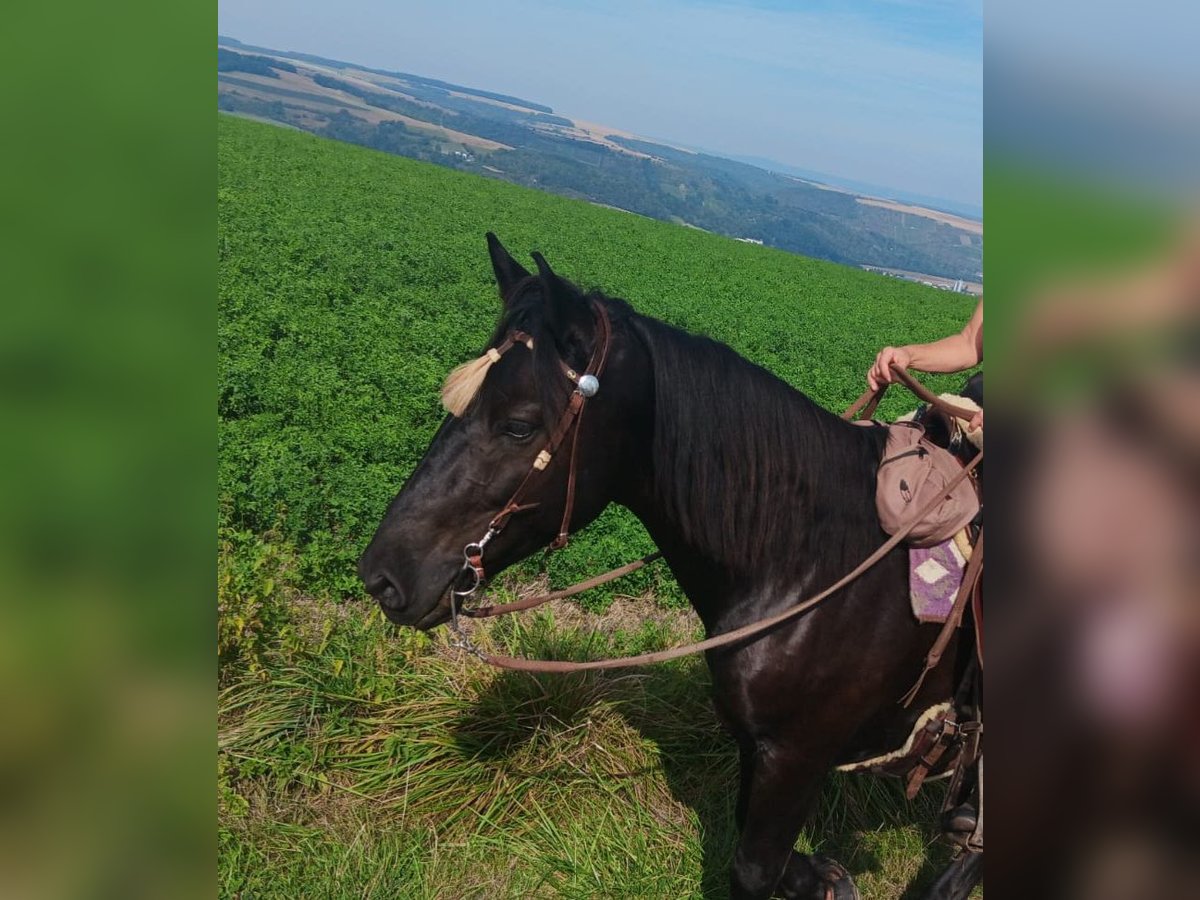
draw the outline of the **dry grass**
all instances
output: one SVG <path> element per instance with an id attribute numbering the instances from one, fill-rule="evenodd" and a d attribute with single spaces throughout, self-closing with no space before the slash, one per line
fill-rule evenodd
<path id="1" fill-rule="evenodd" d="M 220 869 L 223 896 L 624 897 L 723 896 L 736 837 L 732 819 L 737 756 L 709 708 L 706 668 L 696 658 L 634 672 L 535 677 L 492 670 L 448 646 L 444 632 L 428 636 L 391 628 L 368 604 L 340 604 L 291 589 L 276 592 L 288 610 L 290 645 L 271 652 L 255 675 L 226 665 L 218 705 Z M 855 873 L 865 897 L 900 898 L 914 876 L 927 880 L 944 852 L 927 848 L 936 795 L 909 807 L 890 783 L 837 777 L 800 845 L 834 851 Z M 661 609 L 644 599 L 617 599 L 605 617 L 583 612 L 568 602 L 551 612 L 474 623 L 474 639 L 497 650 L 564 657 L 638 652 L 696 636 L 692 613 Z"/>

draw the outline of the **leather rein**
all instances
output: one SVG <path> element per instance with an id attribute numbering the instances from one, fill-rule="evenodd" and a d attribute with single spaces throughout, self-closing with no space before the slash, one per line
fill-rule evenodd
<path id="1" fill-rule="evenodd" d="M 518 488 L 489 524 L 482 538 L 465 546 L 463 572 L 471 581 L 464 589 L 451 588 L 451 643 L 495 667 L 519 671 L 560 673 L 639 666 L 660 662 L 735 644 L 803 614 L 858 578 L 900 544 L 915 526 L 944 500 L 941 494 L 931 500 L 911 520 L 848 573 L 823 590 L 780 613 L 713 637 L 677 647 L 626 657 L 578 662 L 530 659 L 489 653 L 475 646 L 459 627 L 459 616 L 485 618 L 533 608 L 554 600 L 566 598 L 627 575 L 662 557 L 657 551 L 630 563 L 561 590 L 507 604 L 467 609 L 458 607 L 477 592 L 486 577 L 482 557 L 484 548 L 507 524 L 513 515 L 536 508 L 539 503 L 522 503 L 522 498 L 537 472 L 544 471 L 559 448 L 570 437 L 567 490 L 559 532 L 546 551 L 558 550 L 567 545 L 576 484 L 578 434 L 586 401 L 597 393 L 608 357 L 612 337 L 610 320 L 601 303 L 593 306 L 599 336 L 585 373 L 579 374 L 560 359 L 561 372 L 576 385 L 564 412 Z M 923 401 L 949 415 L 969 421 L 975 412 L 952 405 L 936 396 L 902 368 L 892 366 L 896 377 Z M 842 419 L 865 418 L 872 414 L 889 386 L 886 382 L 876 390 L 867 389 L 842 415 Z M 513 330 L 495 350 L 501 355 L 519 342 L 532 350 L 532 340 L 526 333 Z M 947 493 L 972 474 L 983 459 L 982 449 L 946 486 Z M 971 591 L 959 589 L 959 599 Z M 975 567 L 981 569 L 982 553 Z M 961 620 L 961 612 L 949 621 Z M 972 571 L 972 583 L 979 575 Z M 944 646 L 936 648 L 938 658 Z"/>

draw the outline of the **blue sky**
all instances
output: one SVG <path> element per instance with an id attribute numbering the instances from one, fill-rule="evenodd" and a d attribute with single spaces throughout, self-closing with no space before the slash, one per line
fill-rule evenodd
<path id="1" fill-rule="evenodd" d="M 368 0 L 218 0 L 218 31 L 248 43 L 319 54 L 375 67 L 395 69 L 516 95 L 553 106 L 561 114 L 729 155 L 766 157 L 801 168 L 968 204 L 982 203 L 982 0 L 815 0 L 811 2 L 633 2 L 629 0 L 448 0 L 404 3 Z"/>

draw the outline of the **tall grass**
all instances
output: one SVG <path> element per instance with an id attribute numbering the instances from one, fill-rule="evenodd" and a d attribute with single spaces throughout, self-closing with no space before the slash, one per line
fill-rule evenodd
<path id="1" fill-rule="evenodd" d="M 247 541 L 225 540 L 222 546 L 223 615 L 235 617 L 252 593 L 265 626 L 247 625 L 223 658 L 218 705 L 220 883 L 222 896 L 439 897 L 723 897 L 736 835 L 732 816 L 738 771 L 735 749 L 716 722 L 709 702 L 707 670 L 696 657 L 632 672 L 550 676 L 499 672 L 448 646 L 444 631 L 426 635 L 391 627 L 373 606 L 302 593 L 286 547 L 257 540 L 259 555 L 248 553 Z M 799 846 L 834 853 L 855 872 L 865 897 L 900 897 L 911 878 L 929 875 L 946 854 L 932 843 L 937 791 L 909 805 L 890 782 L 838 776 L 832 780 Z M 559 658 L 639 652 L 696 636 L 696 620 L 644 598 L 619 603 L 618 617 L 640 603 L 641 626 L 618 626 L 575 609 L 472 623 L 474 640 L 493 649 Z"/>

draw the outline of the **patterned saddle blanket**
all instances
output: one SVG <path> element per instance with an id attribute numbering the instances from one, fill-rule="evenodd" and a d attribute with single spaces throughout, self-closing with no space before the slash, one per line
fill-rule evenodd
<path id="1" fill-rule="evenodd" d="M 949 615 L 961 584 L 967 562 L 970 558 L 971 547 L 965 527 L 949 539 L 931 547 L 923 548 L 909 547 L 909 573 L 910 599 L 913 613 L 920 622 L 944 623 Z"/>

